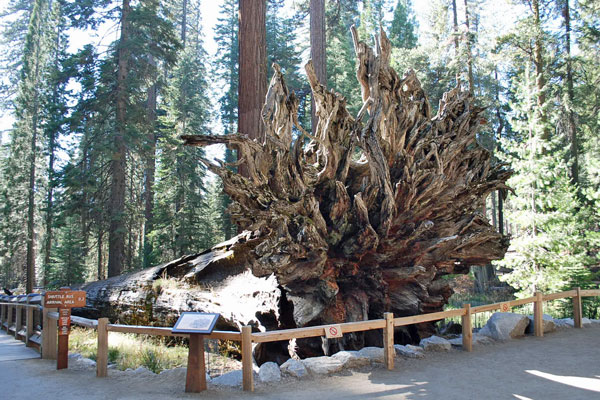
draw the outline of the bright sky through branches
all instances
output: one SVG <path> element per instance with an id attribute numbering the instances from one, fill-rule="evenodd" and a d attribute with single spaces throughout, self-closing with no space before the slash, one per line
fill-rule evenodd
<path id="1" fill-rule="evenodd" d="M 485 36 L 487 30 L 494 35 L 506 31 L 511 28 L 518 17 L 522 13 L 522 9 L 509 0 L 484 0 L 481 5 L 481 18 L 482 36 Z M 101 25 L 97 31 L 90 31 L 72 30 L 69 38 L 70 44 L 69 51 L 74 52 L 88 44 L 92 44 L 98 47 L 99 52 L 104 51 L 110 43 L 118 39 L 119 31 L 118 22 L 111 21 Z M 211 58 L 216 52 L 216 44 L 214 40 L 214 28 L 218 20 L 220 7 L 223 1 L 219 0 L 202 1 L 201 5 L 203 25 L 203 32 L 206 50 Z M 432 2 L 423 0 L 413 0 L 412 5 L 418 24 L 418 30 L 421 42 L 425 38 L 428 27 L 428 18 Z M 5 141 L 5 132 L 11 129 L 14 120 L 11 114 L 1 115 L 0 125 L 1 141 Z M 292 14 L 297 1 L 293 0 L 285 0 L 285 11 Z M 459 15 L 464 15 L 462 2 L 457 2 Z M 0 10 L 4 10 L 6 5 L 3 1 L 0 5 Z M 386 19 L 390 19 L 393 11 L 391 11 Z M 465 18 L 459 17 L 459 23 Z M 217 125 L 215 131 L 221 130 Z"/>

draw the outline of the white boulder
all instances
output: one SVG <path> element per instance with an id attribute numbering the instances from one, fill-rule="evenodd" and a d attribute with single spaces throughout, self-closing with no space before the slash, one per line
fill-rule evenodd
<path id="1" fill-rule="evenodd" d="M 362 355 L 360 355 L 358 351 L 341 351 L 334 354 L 331 358 L 335 359 L 339 361 L 343 364 L 343 368 L 358 368 L 370 364 L 371 360 L 370 358 Z"/>
<path id="2" fill-rule="evenodd" d="M 281 365 L 280 370 L 283 374 L 289 375 L 298 378 L 302 378 L 306 376 L 308 372 L 304 364 L 300 361 L 293 359 L 289 359 Z"/>
<path id="3" fill-rule="evenodd" d="M 566 318 L 562 319 L 558 319 L 554 320 L 556 325 L 559 329 L 562 328 L 570 328 L 574 327 L 574 320 L 571 318 Z M 588 327 L 592 325 L 592 320 L 591 320 L 587 318 L 582 318 L 582 327 Z"/>
<path id="4" fill-rule="evenodd" d="M 402 356 L 408 358 L 414 358 L 419 359 L 425 357 L 424 351 L 422 347 L 411 345 L 394 345 L 395 350 L 397 355 Z"/>
<path id="5" fill-rule="evenodd" d="M 428 338 L 422 339 L 420 342 L 420 346 L 426 351 L 449 351 L 452 346 L 449 340 L 439 337 L 434 335 Z"/>
<path id="6" fill-rule="evenodd" d="M 367 358 L 373 362 L 383 363 L 384 361 L 384 353 L 383 348 L 377 347 L 365 347 L 363 348 L 357 352 L 357 356 L 359 357 L 363 357 Z"/>
<path id="7" fill-rule="evenodd" d="M 321 375 L 333 373 L 341 371 L 343 368 L 343 363 L 335 358 L 324 356 L 319 357 L 305 358 L 302 362 L 310 374 Z"/>
<path id="8" fill-rule="evenodd" d="M 258 377 L 261 382 L 269 383 L 270 382 L 277 382 L 281 380 L 281 373 L 280 368 L 277 363 L 273 362 L 267 362 L 261 365 L 258 373 Z"/>
<path id="9" fill-rule="evenodd" d="M 478 332 L 481 335 L 488 336 L 496 340 L 504 341 L 522 336 L 525 334 L 525 330 L 529 324 L 529 318 L 525 315 L 513 313 L 501 313 L 497 312 L 492 315 L 485 326 Z"/>
<path id="10" fill-rule="evenodd" d="M 494 341 L 491 337 L 482 335 L 477 333 L 474 333 L 472 337 L 472 344 L 475 345 L 485 345 L 492 344 Z M 453 346 L 458 347 L 462 347 L 463 343 L 462 342 L 462 334 L 458 337 L 453 339 L 448 340 L 452 345 Z"/>
<path id="11" fill-rule="evenodd" d="M 243 378 L 243 374 L 242 370 L 236 370 L 224 374 L 212 379 L 212 383 L 216 385 L 222 386 L 237 387 L 242 385 Z"/>

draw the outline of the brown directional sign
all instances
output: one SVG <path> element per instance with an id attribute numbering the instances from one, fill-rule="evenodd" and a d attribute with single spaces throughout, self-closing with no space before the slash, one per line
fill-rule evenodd
<path id="1" fill-rule="evenodd" d="M 86 303 L 86 291 L 59 290 L 61 291 L 50 291 L 45 293 L 44 302 L 44 307 L 55 308 L 66 308 L 85 307 Z"/>

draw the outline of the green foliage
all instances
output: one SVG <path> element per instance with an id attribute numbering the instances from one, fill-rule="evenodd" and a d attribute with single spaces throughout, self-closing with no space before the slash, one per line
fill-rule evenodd
<path id="1" fill-rule="evenodd" d="M 398 0 L 394 12 L 393 19 L 390 26 L 389 33 L 389 38 L 393 47 L 397 49 L 410 49 L 416 47 L 417 43 L 416 29 L 417 23 L 412 10 L 411 0 Z"/>
<path id="2" fill-rule="evenodd" d="M 327 87 L 342 94 L 346 98 L 350 112 L 355 115 L 362 105 L 362 100 L 358 83 L 356 77 L 356 62 L 350 28 L 353 24 L 357 24 L 359 18 L 359 14 L 356 2 L 341 0 L 337 2 L 326 2 L 326 14 L 327 36 L 326 52 L 327 58 Z"/>
<path id="3" fill-rule="evenodd" d="M 572 155 L 568 150 L 569 139 L 564 130 L 558 129 L 548 138 L 544 135 L 552 126 L 561 127 L 565 122 L 564 103 L 566 87 L 558 84 L 554 77 L 560 76 L 561 54 L 548 51 L 544 52 L 544 72 L 548 82 L 540 92 L 531 56 L 524 48 L 524 44 L 540 39 L 545 45 L 558 43 L 559 38 L 554 37 L 544 30 L 535 26 L 535 20 L 527 16 L 516 26 L 515 30 L 501 39 L 502 53 L 512 60 L 511 83 L 509 90 L 511 114 L 508 119 L 514 133 L 502 142 L 503 153 L 498 155 L 510 164 L 516 173 L 508 183 L 514 190 L 514 195 L 508 198 L 507 217 L 513 228 L 511 248 L 505 259 L 498 264 L 513 271 L 503 277 L 508 283 L 519 290 L 519 296 L 530 296 L 535 290 L 552 292 L 577 287 L 588 288 L 596 286 L 597 273 L 593 267 L 599 264 L 598 228 L 600 220 L 594 200 L 581 196 L 579 185 L 573 181 L 569 173 L 569 165 Z M 544 94 L 554 100 L 545 102 L 540 106 L 539 94 Z"/>
<path id="4" fill-rule="evenodd" d="M 61 222 L 57 225 L 56 234 L 56 242 L 57 244 L 53 250 L 53 256 L 50 264 L 45 271 L 48 275 L 46 278 L 49 287 L 57 288 L 63 286 L 69 286 L 78 283 L 83 283 L 87 277 L 84 260 L 85 260 L 85 250 L 83 238 L 81 231 L 81 225 L 76 217 L 64 215 L 60 217 L 65 220 Z"/>
<path id="5" fill-rule="evenodd" d="M 444 92 L 449 90 L 456 85 L 456 62 L 452 48 L 451 33 L 451 27 L 449 23 L 449 12 L 448 5 L 443 1 L 433 1 L 430 7 L 430 12 L 428 16 L 429 24 L 422 37 L 422 44 L 418 47 L 403 45 L 397 46 L 398 38 L 393 30 L 390 34 L 391 38 L 394 42 L 392 57 L 392 66 L 401 74 L 411 69 L 415 70 L 429 98 L 434 113 Z M 402 40 L 405 44 L 411 42 L 408 36 Z M 408 35 L 406 26 L 403 32 Z M 395 27 L 392 22 L 392 30 Z"/>

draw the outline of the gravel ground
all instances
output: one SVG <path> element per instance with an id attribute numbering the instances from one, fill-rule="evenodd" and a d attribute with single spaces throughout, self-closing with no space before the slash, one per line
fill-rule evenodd
<path id="1" fill-rule="evenodd" d="M 209 385 L 209 390 L 199 394 L 185 394 L 183 374 L 158 375 L 110 370 L 108 378 L 96 378 L 94 368 L 73 361 L 68 370 L 56 371 L 54 361 L 35 359 L 0 361 L 0 398 L 63 399 L 192 399 L 196 398 L 227 399 L 311 399 L 465 399 L 600 399 L 600 324 L 582 329 L 567 329 L 548 334 L 544 338 L 528 337 L 507 342 L 475 347 L 472 353 L 455 350 L 445 353 L 428 353 L 426 358 L 419 360 L 396 358 L 396 370 L 388 371 L 381 366 L 346 372 L 327 377 L 298 380 L 288 378 L 277 384 L 265 385 L 257 383 L 254 393 L 245 393 L 239 388 L 226 388 Z M 0 340 L 0 355 L 7 347 L 7 340 Z"/>

